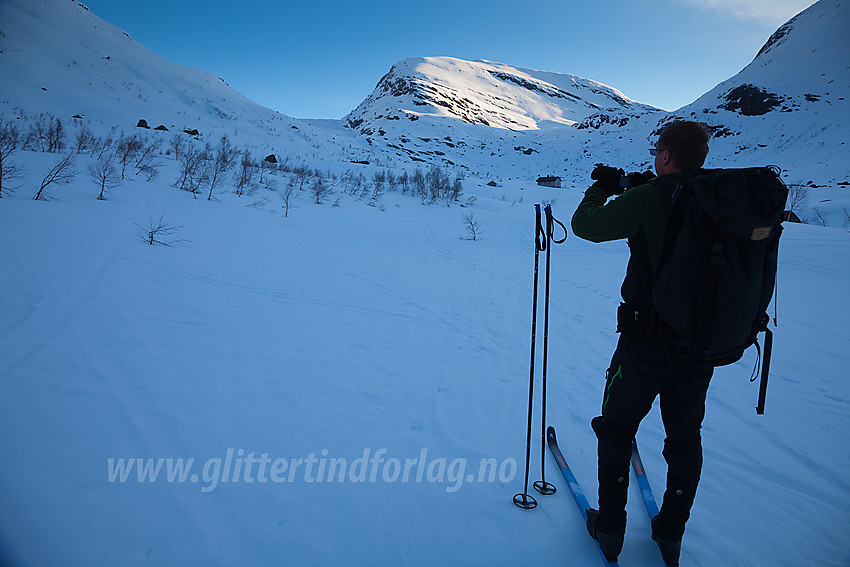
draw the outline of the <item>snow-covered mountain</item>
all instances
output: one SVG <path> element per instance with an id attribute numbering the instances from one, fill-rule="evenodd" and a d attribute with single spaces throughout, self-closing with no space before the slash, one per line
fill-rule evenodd
<path id="1" fill-rule="evenodd" d="M 645 112 L 660 110 L 631 100 L 614 88 L 581 77 L 523 69 L 487 61 L 466 61 L 449 57 L 409 58 L 395 65 L 378 83 L 374 91 L 351 113 L 343 119 L 346 126 L 370 135 L 381 129 L 406 130 L 409 124 L 403 123 L 396 129 L 392 121 L 404 120 L 415 121 L 424 115 L 458 119 L 468 123 L 512 130 L 537 130 L 548 124 L 572 125 L 594 113 Z"/>
<path id="2" fill-rule="evenodd" d="M 850 181 L 850 167 L 843 133 L 848 129 L 850 80 L 844 32 L 850 24 L 845 1 L 822 0 L 777 30 L 748 67 L 689 105 L 670 113 L 632 100 L 614 88 L 581 77 L 524 69 L 487 61 L 467 61 L 446 57 L 410 58 L 393 65 L 371 94 L 343 120 L 298 120 L 264 108 L 233 90 L 219 77 L 168 62 L 133 40 L 127 33 L 97 17 L 76 0 L 7 0 L 0 5 L 0 73 L 3 77 L 0 112 L 9 117 L 49 112 L 65 118 L 76 116 L 95 130 L 132 130 L 141 118 L 152 128 L 162 125 L 171 131 L 198 130 L 200 140 L 215 142 L 222 135 L 263 152 L 275 152 L 320 166 L 356 162 L 401 169 L 435 163 L 493 179 L 557 175 L 582 188 L 594 163 L 605 162 L 635 170 L 651 166 L 645 149 L 661 125 L 677 116 L 705 120 L 714 131 L 709 166 L 768 164 L 781 165 L 790 181 L 834 189 Z"/>
<path id="3" fill-rule="evenodd" d="M 314 154 L 319 146 L 336 159 L 363 156 L 361 151 L 345 147 L 333 138 L 337 135 L 266 108 L 250 100 L 229 86 L 224 80 L 209 73 L 169 62 L 137 42 L 126 32 L 95 15 L 83 4 L 74 0 L 4 0 L 0 5 L 0 112 L 8 117 L 50 113 L 70 122 L 75 116 L 97 133 L 112 130 L 132 132 L 141 119 L 151 128 L 164 127 L 170 132 L 197 131 L 200 138 L 212 142 L 224 134 L 237 143 L 257 145 L 257 151 L 302 154 Z"/>
<path id="4" fill-rule="evenodd" d="M 850 23 L 845 1 L 821 0 L 778 29 L 746 68 L 685 107 L 669 113 L 631 100 L 615 89 L 581 77 L 521 69 L 487 61 L 464 61 L 446 57 L 407 59 L 393 66 L 377 85 L 375 91 L 344 119 L 344 125 L 402 159 L 449 162 L 487 171 L 487 161 L 511 159 L 518 171 L 530 174 L 539 172 L 583 179 L 593 163 L 603 161 L 634 168 L 650 167 L 645 148 L 664 123 L 677 117 L 696 119 L 708 123 L 714 135 L 709 165 L 738 166 L 769 163 L 781 165 L 791 182 L 817 187 L 842 187 L 850 183 L 850 162 L 844 136 L 850 122 L 850 79 L 845 32 Z"/>
<path id="5" fill-rule="evenodd" d="M 802 12 L 778 29 L 767 41 L 751 63 L 735 76 L 721 83 L 691 104 L 675 111 L 672 116 L 693 117 L 711 125 L 714 131 L 713 150 L 740 157 L 734 161 L 762 162 L 773 160 L 787 169 L 794 180 L 813 180 L 816 185 L 850 185 L 850 148 L 847 144 L 847 132 L 850 127 L 850 41 L 846 38 L 850 25 L 850 12 L 847 1 L 821 0 Z"/>

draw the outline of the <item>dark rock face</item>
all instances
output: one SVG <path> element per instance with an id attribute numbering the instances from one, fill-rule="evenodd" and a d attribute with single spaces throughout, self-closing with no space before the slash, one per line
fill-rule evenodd
<path id="1" fill-rule="evenodd" d="M 768 52 L 773 46 L 778 44 L 793 28 L 793 24 L 796 19 L 796 17 L 779 27 L 770 37 L 755 57 L 757 59 Z"/>
<path id="2" fill-rule="evenodd" d="M 745 116 L 757 116 L 766 114 L 775 108 L 780 106 L 785 102 L 783 98 L 777 95 L 761 89 L 751 84 L 745 84 L 734 88 L 727 93 L 723 98 L 727 101 L 719 106 L 720 108 L 739 113 Z"/>
<path id="3" fill-rule="evenodd" d="M 551 86 L 547 88 L 541 85 L 516 76 L 501 71 L 489 70 L 488 72 L 493 76 L 501 80 L 511 82 L 529 90 L 538 92 L 547 96 L 576 101 L 582 101 L 581 97 L 572 94 L 557 88 Z"/>

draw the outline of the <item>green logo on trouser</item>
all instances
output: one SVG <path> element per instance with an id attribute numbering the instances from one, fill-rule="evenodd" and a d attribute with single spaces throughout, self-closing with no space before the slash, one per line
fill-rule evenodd
<path id="1" fill-rule="evenodd" d="M 612 375 L 610 375 L 610 370 L 607 377 L 607 382 L 605 391 L 605 395 L 603 403 L 603 414 L 608 403 L 610 392 L 611 386 L 613 385 L 614 381 L 622 376 L 622 365 L 619 365 L 616 372 Z"/>

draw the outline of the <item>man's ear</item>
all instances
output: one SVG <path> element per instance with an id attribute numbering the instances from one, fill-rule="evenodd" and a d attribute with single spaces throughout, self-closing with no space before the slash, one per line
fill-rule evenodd
<path id="1" fill-rule="evenodd" d="M 659 161 L 657 169 L 658 175 L 663 175 L 680 171 L 675 165 L 672 159 L 672 153 L 668 150 L 660 150 L 658 154 Z"/>

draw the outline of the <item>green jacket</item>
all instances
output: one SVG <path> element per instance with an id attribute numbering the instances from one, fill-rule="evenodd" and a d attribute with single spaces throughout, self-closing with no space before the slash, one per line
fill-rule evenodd
<path id="1" fill-rule="evenodd" d="M 571 223 L 574 234 L 591 242 L 602 242 L 627 238 L 630 249 L 630 260 L 621 290 L 623 301 L 639 309 L 652 309 L 652 277 L 669 211 L 654 185 L 644 184 L 628 190 L 609 202 L 604 190 L 595 186 L 589 188 L 574 214 Z M 675 173 L 667 176 L 674 184 L 687 175 L 687 173 Z"/>

